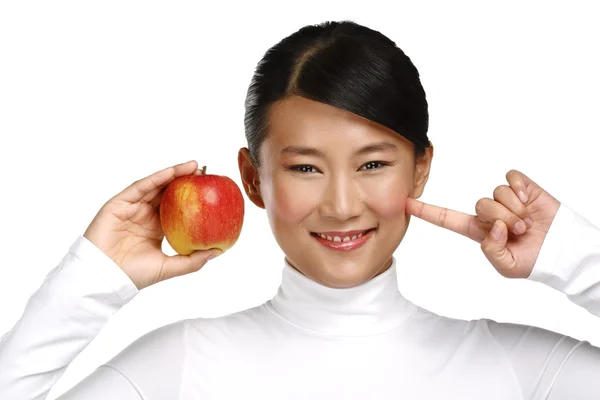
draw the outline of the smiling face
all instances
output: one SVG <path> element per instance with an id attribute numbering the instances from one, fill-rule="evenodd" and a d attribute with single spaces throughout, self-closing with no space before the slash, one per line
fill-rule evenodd
<path id="1" fill-rule="evenodd" d="M 268 134 L 261 148 L 261 164 L 259 172 L 252 165 L 247 149 L 241 149 L 238 160 L 245 190 L 250 199 L 257 205 L 265 208 L 276 240 L 292 266 L 310 279 L 330 287 L 352 287 L 367 281 L 389 268 L 392 255 L 405 235 L 411 217 L 404 211 L 407 197 L 420 198 L 428 176 L 434 147 L 428 148 L 424 156 L 415 161 L 413 144 L 395 132 L 352 113 L 298 96 L 292 96 L 276 104 L 270 113 Z"/>

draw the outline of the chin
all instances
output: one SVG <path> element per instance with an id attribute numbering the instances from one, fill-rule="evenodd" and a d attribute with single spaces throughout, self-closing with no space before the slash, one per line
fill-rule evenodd
<path id="1" fill-rule="evenodd" d="M 298 271 L 310 279 L 324 286 L 335 288 L 351 288 L 362 284 L 372 279 L 386 270 L 391 266 L 393 247 L 390 243 L 378 243 L 376 235 L 372 236 L 366 244 L 357 249 L 349 251 L 337 251 L 325 248 L 319 245 L 315 248 L 314 238 L 311 234 L 310 242 L 305 242 L 298 240 L 293 243 L 281 243 L 283 251 L 288 255 L 287 260 Z"/>

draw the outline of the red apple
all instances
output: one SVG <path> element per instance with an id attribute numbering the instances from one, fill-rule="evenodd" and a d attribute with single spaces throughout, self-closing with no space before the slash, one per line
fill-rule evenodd
<path id="1" fill-rule="evenodd" d="M 205 250 L 215 248 L 225 252 L 235 244 L 241 232 L 244 214 L 244 200 L 240 189 L 232 179 L 226 176 L 204 174 L 207 168 L 204 167 L 201 175 L 187 175 L 175 179 L 165 188 L 160 205 L 160 219 L 165 236 L 171 247 L 178 253 L 182 255 L 188 255 L 197 250 Z"/>

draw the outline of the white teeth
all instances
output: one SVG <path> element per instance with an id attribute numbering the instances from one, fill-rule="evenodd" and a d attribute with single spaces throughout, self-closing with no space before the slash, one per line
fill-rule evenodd
<path id="1" fill-rule="evenodd" d="M 337 242 L 345 242 L 356 239 L 362 237 L 364 233 L 362 233 L 355 235 L 342 237 L 338 236 L 328 236 L 320 233 L 316 234 L 323 239 L 330 241 Z"/>

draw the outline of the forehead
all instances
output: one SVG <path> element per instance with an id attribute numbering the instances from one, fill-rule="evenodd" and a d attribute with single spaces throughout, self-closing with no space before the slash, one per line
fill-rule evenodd
<path id="1" fill-rule="evenodd" d="M 273 105 L 271 110 L 268 123 L 269 128 L 265 142 L 273 150 L 292 144 L 299 144 L 317 147 L 325 147 L 329 145 L 354 147 L 380 140 L 392 141 L 400 147 L 412 148 L 412 144 L 397 133 L 379 124 L 347 111 L 322 103 L 298 96 L 291 96 Z"/>

